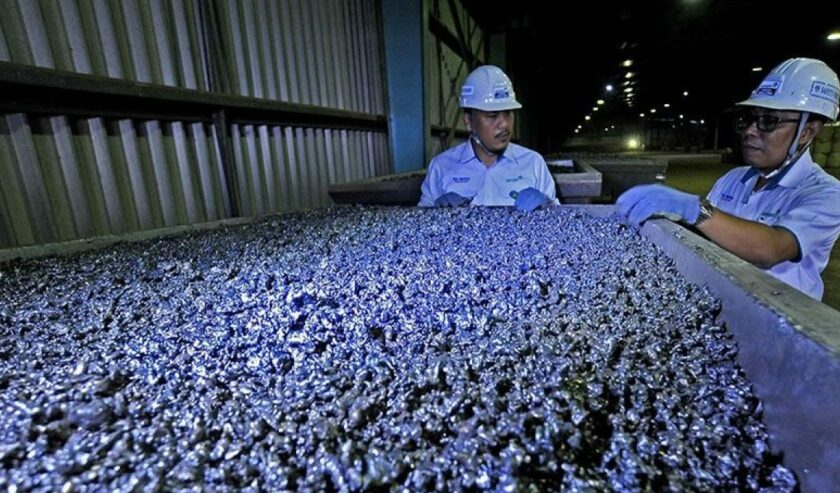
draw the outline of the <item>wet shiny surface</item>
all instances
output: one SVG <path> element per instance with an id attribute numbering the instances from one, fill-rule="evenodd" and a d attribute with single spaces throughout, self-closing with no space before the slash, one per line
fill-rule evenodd
<path id="1" fill-rule="evenodd" d="M 176 490 L 199 486 L 224 491 L 496 490 L 505 491 L 793 490 L 796 479 L 769 452 L 759 403 L 734 359 L 736 347 L 716 318 L 720 305 L 707 291 L 683 280 L 669 260 L 644 239 L 614 221 L 563 208 L 525 214 L 506 209 L 384 209 L 347 207 L 269 219 L 256 224 L 113 248 L 70 258 L 8 263 L 0 267 L 0 487 L 19 491 Z"/>

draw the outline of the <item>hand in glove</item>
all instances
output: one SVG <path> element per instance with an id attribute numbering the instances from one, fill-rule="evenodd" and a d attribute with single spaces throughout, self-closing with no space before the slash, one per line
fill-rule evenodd
<path id="1" fill-rule="evenodd" d="M 549 202 L 549 198 L 535 188 L 530 187 L 519 191 L 515 199 L 515 208 L 520 211 L 530 212 L 548 203 Z"/>
<path id="2" fill-rule="evenodd" d="M 700 211 L 700 196 L 687 193 L 659 184 L 649 184 L 636 186 L 626 191 L 616 201 L 616 213 L 625 224 L 629 224 L 636 228 L 640 227 L 642 223 L 652 217 L 661 216 L 673 221 L 683 221 L 689 224 L 696 224 Z"/>
<path id="3" fill-rule="evenodd" d="M 458 194 L 454 192 L 449 192 L 435 199 L 435 206 L 440 207 L 459 207 L 463 206 L 467 204 L 471 201 L 471 198 L 465 197 Z"/>

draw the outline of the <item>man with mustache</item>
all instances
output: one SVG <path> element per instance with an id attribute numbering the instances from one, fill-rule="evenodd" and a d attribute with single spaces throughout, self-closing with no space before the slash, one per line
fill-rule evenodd
<path id="1" fill-rule="evenodd" d="M 743 160 L 749 165 L 733 169 L 716 182 L 705 199 L 661 185 L 642 185 L 629 190 L 617 199 L 616 212 L 626 222 L 638 228 L 648 218 L 662 216 L 692 225 L 718 245 L 818 300 L 822 299 L 824 287 L 820 274 L 827 264 L 831 250 L 840 233 L 840 182 L 814 163 L 808 147 L 825 123 L 837 119 L 840 88 L 837 74 L 820 60 L 795 57 L 784 62 L 772 70 L 746 100 L 737 104 L 740 111 L 736 124 L 741 137 Z"/>
<path id="2" fill-rule="evenodd" d="M 554 181 L 542 156 L 534 151 L 510 142 L 514 123 L 514 111 L 523 107 L 517 100 L 510 80 L 502 70 L 496 66 L 486 65 L 477 68 L 467 76 L 461 91 L 460 106 L 464 112 L 464 121 L 470 134 L 469 140 L 434 157 L 429 165 L 426 177 L 422 185 L 419 206 L 430 207 L 456 207 L 468 205 L 501 206 L 515 206 L 518 210 L 529 212 L 552 203 L 557 204 Z"/>

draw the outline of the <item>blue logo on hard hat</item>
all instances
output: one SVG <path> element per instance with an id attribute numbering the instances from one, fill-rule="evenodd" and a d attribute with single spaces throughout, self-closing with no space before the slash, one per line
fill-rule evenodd
<path id="1" fill-rule="evenodd" d="M 496 89 L 494 93 L 494 99 L 506 99 L 510 97 L 509 91 L 506 89 Z"/>
<path id="2" fill-rule="evenodd" d="M 764 80 L 756 90 L 755 92 L 757 95 L 774 96 L 776 92 L 777 92 L 781 85 L 782 81 L 778 79 L 771 79 L 769 78 Z"/>
<path id="3" fill-rule="evenodd" d="M 461 96 L 472 96 L 474 93 L 474 86 L 470 85 L 464 85 L 461 92 Z"/>
<path id="4" fill-rule="evenodd" d="M 840 97 L 840 90 L 837 88 L 831 85 L 821 81 L 813 81 L 810 90 L 810 95 L 818 98 L 827 100 L 833 103 L 836 103 Z"/>

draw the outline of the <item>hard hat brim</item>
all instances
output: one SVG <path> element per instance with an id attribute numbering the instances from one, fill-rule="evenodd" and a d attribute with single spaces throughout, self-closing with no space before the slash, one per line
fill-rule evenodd
<path id="1" fill-rule="evenodd" d="M 522 108 L 521 104 L 517 102 L 500 102 L 496 103 L 490 103 L 480 104 L 466 105 L 462 106 L 462 109 L 473 109 L 490 112 L 494 111 L 498 111 L 517 110 Z"/>
<path id="2" fill-rule="evenodd" d="M 810 110 L 803 105 L 793 105 L 788 102 L 769 98 L 751 98 L 734 104 L 737 107 L 745 106 L 752 107 L 763 108 L 780 111 L 785 111 L 806 112 L 823 116 L 833 121 L 836 120 L 837 114 L 827 114 L 821 111 Z"/>

